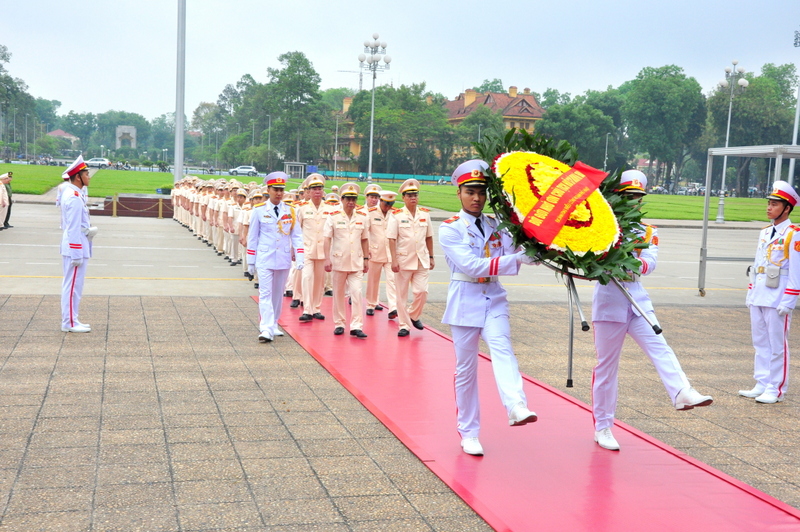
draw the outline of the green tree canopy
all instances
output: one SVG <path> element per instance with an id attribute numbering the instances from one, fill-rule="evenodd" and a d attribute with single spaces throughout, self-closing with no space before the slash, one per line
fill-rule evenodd
<path id="1" fill-rule="evenodd" d="M 493 80 L 484 79 L 483 83 L 478 86 L 472 88 L 479 93 L 484 93 L 491 92 L 500 93 L 504 92 L 504 87 L 502 81 L 498 78 L 491 79 Z"/>

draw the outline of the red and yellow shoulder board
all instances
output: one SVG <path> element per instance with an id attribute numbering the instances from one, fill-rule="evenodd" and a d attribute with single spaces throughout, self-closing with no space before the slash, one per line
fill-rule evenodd
<path id="1" fill-rule="evenodd" d="M 367 213 L 362 210 L 357 210 L 356 212 L 361 215 L 366 216 L 367 216 Z"/>
<path id="2" fill-rule="evenodd" d="M 423 207 L 419 207 L 419 209 L 423 212 L 429 212 L 431 211 L 427 208 Z"/>
<path id="3" fill-rule="evenodd" d="M 461 218 L 457 215 L 454 216 L 444 221 L 444 223 L 450 224 L 460 219 Z"/>
<path id="4" fill-rule="evenodd" d="M 790 224 L 789 228 L 793 230 L 794 231 L 800 231 L 800 226 L 794 224 Z"/>
<path id="5" fill-rule="evenodd" d="M 335 211 L 331 211 L 329 214 L 331 215 L 335 215 L 340 214 L 341 211 L 337 211 L 339 210 Z"/>
<path id="6" fill-rule="evenodd" d="M 378 207 L 376 206 L 372 206 L 374 207 L 369 207 L 368 210 L 370 212 L 372 212 L 378 209 Z"/>
<path id="7" fill-rule="evenodd" d="M 483 215 L 491 219 L 495 219 L 496 217 L 494 213 L 488 213 Z"/>
<path id="8" fill-rule="evenodd" d="M 260 202 L 262 203 L 255 204 L 254 207 L 259 207 L 265 205 L 266 202 Z"/>
<path id="9" fill-rule="evenodd" d="M 397 214 L 401 212 L 402 212 L 402 208 L 396 208 L 392 210 L 393 215 L 394 214 Z"/>

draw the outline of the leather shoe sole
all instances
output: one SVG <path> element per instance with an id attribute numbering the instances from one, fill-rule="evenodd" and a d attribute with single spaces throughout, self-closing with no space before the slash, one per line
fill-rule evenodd
<path id="1" fill-rule="evenodd" d="M 270 336 L 263 335 L 259 335 L 258 340 L 261 343 L 267 343 L 272 341 L 272 338 L 268 337 Z"/>

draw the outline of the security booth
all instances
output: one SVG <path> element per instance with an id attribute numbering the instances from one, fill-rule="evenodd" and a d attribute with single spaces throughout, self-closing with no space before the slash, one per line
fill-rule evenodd
<path id="1" fill-rule="evenodd" d="M 306 163 L 296 162 L 284 162 L 284 172 L 288 175 L 293 179 L 297 179 L 301 180 L 306 177 Z"/>
<path id="2" fill-rule="evenodd" d="M 704 211 L 698 280 L 698 287 L 700 296 L 705 297 L 705 287 L 707 263 L 711 261 L 752 261 L 754 257 L 707 257 L 708 230 L 711 190 L 711 180 L 714 156 L 761 158 L 770 158 L 775 159 L 773 182 L 781 179 L 781 171 L 783 159 L 800 159 L 800 145 L 765 145 L 760 146 L 729 147 L 725 148 L 712 148 L 708 149 L 705 191 Z M 790 175 L 788 179 L 791 185 L 793 179 Z"/>

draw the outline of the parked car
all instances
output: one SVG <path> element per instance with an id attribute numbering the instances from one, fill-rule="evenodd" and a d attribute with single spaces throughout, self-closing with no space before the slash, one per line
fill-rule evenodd
<path id="1" fill-rule="evenodd" d="M 98 157 L 96 158 L 92 158 L 85 162 L 88 167 L 96 167 L 102 169 L 107 168 L 111 166 L 111 161 L 106 158 Z"/>
<path id="2" fill-rule="evenodd" d="M 229 174 L 233 176 L 244 175 L 253 177 L 258 175 L 256 168 L 252 166 L 240 166 L 229 170 Z"/>

